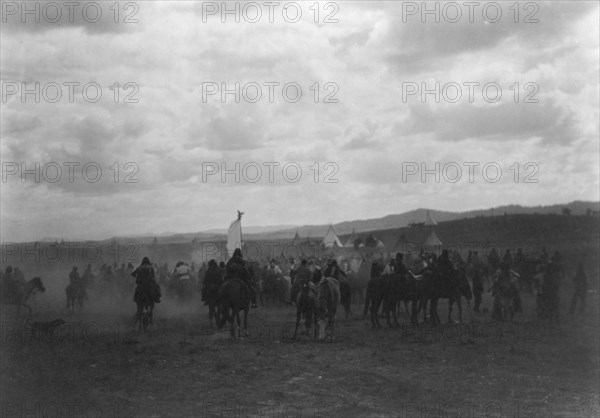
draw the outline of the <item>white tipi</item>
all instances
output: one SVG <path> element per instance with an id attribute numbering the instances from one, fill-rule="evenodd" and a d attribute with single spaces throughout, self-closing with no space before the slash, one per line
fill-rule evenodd
<path id="1" fill-rule="evenodd" d="M 353 229 L 352 234 L 348 239 L 344 245 L 345 248 L 354 248 L 355 242 L 357 238 L 356 234 L 355 233 L 355 229 Z"/>
<path id="2" fill-rule="evenodd" d="M 331 224 L 328 230 L 328 231 L 323 239 L 322 243 L 325 248 L 336 247 L 334 246 L 340 247 L 344 246 L 343 245 L 339 238 L 333 229 L 332 225 Z"/>

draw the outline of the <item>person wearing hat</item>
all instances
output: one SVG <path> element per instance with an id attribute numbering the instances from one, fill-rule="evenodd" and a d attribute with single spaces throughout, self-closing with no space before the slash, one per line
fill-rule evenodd
<path id="1" fill-rule="evenodd" d="M 233 255 L 226 265 L 226 280 L 234 278 L 240 278 L 248 287 L 252 304 L 251 308 L 257 308 L 256 291 L 254 282 L 244 260 L 243 261 L 242 253 L 240 248 L 235 248 Z"/>

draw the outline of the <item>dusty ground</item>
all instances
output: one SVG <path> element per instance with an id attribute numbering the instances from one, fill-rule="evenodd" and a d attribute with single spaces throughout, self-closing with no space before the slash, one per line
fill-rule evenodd
<path id="1" fill-rule="evenodd" d="M 130 312 L 106 314 L 89 311 L 73 316 L 47 306 L 37 306 L 33 321 L 48 321 L 61 317 L 69 322 L 57 331 L 53 338 L 41 335 L 31 336 L 29 328 L 13 318 L 11 309 L 3 308 L 1 375 L 2 379 L 2 417 L 43 416 L 161 417 L 165 416 L 200 417 L 218 416 L 229 417 L 259 416 L 268 417 L 353 417 L 395 416 L 400 417 L 590 417 L 599 415 L 599 341 L 598 298 L 591 294 L 586 317 L 569 316 L 563 308 L 560 326 L 554 327 L 533 322 L 534 300 L 525 296 L 525 314 L 518 316 L 516 324 L 489 323 L 489 315 L 465 314 L 465 326 L 449 325 L 420 334 L 408 325 L 393 329 L 374 330 L 362 319 L 339 321 L 334 342 L 316 343 L 306 336 L 292 342 L 294 311 L 289 307 L 253 310 L 250 316 L 250 337 L 233 343 L 226 333 L 215 333 L 208 325 L 204 307 L 168 314 L 168 303 L 156 307 L 154 328 L 144 335 L 129 326 Z M 441 304 L 440 317 L 446 318 L 446 304 Z"/>

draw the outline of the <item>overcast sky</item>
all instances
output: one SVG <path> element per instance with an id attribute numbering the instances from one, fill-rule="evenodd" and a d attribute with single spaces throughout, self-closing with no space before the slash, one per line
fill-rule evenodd
<path id="1" fill-rule="evenodd" d="M 227 227 L 241 208 L 245 225 L 316 224 L 377 217 L 423 207 L 459 211 L 509 204 L 539 205 L 599 199 L 599 13 L 597 1 L 521 3 L 517 17 L 513 2 L 503 2 L 499 19 L 494 7 L 462 7 L 460 18 L 455 7 L 440 8 L 440 23 L 431 15 L 421 16 L 418 3 L 366 2 L 350 1 L 321 4 L 318 18 L 311 2 L 298 3 L 303 17 L 292 24 L 297 9 L 276 7 L 269 23 L 269 6 L 258 1 L 263 16 L 257 20 L 256 8 L 240 9 L 239 24 L 233 15 L 209 14 L 219 3 L 143 1 L 120 9 L 116 25 L 113 2 L 102 3 L 102 17 L 94 24 L 95 7 L 74 9 L 72 23 L 66 6 L 55 24 L 56 10 L 40 10 L 40 24 L 27 14 L 24 25 L 19 3 L 3 4 L 1 75 L 2 81 L 2 242 L 53 237 L 98 239 L 123 234 L 186 232 Z M 225 164 L 232 170 L 240 162 L 239 183 L 231 173 L 222 183 L 220 173 L 203 177 L 203 171 Z M 204 95 L 213 86 L 234 88 L 236 82 L 245 87 L 237 104 L 234 95 Z M 433 175 L 401 175 L 426 163 L 431 170 L 440 162 L 440 182 Z M 40 82 L 40 104 L 32 94 L 21 97 L 22 82 L 30 89 Z M 410 93 L 423 86 L 433 89 L 440 82 L 440 97 Z M 94 104 L 95 88 L 87 88 L 85 101 L 81 86 L 90 83 L 99 85 L 103 96 Z M 34 170 L 40 164 L 38 183 L 32 173 L 22 178 L 21 163 Z M 457 165 L 462 168 L 462 179 L 453 183 Z M 257 165 L 262 167 L 262 177 L 253 184 Z M 73 102 L 69 102 L 69 83 L 75 83 Z M 53 183 L 57 166 L 62 167 L 62 178 Z M 92 182 L 98 166 L 103 170 L 98 182 Z M 256 85 L 261 86 L 263 96 L 255 101 Z M 61 86 L 62 98 L 56 99 L 56 83 Z M 292 182 L 299 166 L 303 170 L 298 181 Z M 281 86 L 290 83 L 284 99 Z M 321 171 L 315 183 L 315 162 Z M 74 163 L 71 180 L 67 163 Z M 87 181 L 81 170 L 88 163 Z M 495 182 L 497 166 L 503 175 Z M 472 182 L 467 163 L 474 167 Z M 515 182 L 516 162 L 521 172 Z M 463 97 L 455 100 L 459 85 Z M 503 97 L 494 99 L 499 86 Z M 123 23 L 126 16 L 138 23 Z M 268 162 L 274 169 L 271 183 Z M 274 93 L 270 103 L 269 82 Z"/>

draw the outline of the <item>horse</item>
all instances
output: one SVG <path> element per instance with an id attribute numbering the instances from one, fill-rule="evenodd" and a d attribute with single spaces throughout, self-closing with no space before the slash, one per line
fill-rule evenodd
<path id="1" fill-rule="evenodd" d="M 462 324 L 462 305 L 461 298 L 465 297 L 469 303 L 472 298 L 472 292 L 463 268 L 451 270 L 449 277 L 443 277 L 438 273 L 433 275 L 432 285 L 429 289 L 428 299 L 430 300 L 430 318 L 434 325 L 440 325 L 441 321 L 437 312 L 437 307 L 439 299 L 448 299 L 449 303 L 448 322 L 452 323 L 452 309 L 455 302 L 458 308 L 459 320 Z"/>
<path id="2" fill-rule="evenodd" d="M 370 312 L 372 327 L 377 328 L 381 327 L 378 318 L 378 313 L 386 288 L 386 276 L 375 276 L 370 279 L 367 285 L 363 314 L 363 318 L 366 318 L 367 312 Z"/>
<path id="3" fill-rule="evenodd" d="M 411 284 L 412 302 L 411 322 L 414 326 L 419 324 L 418 317 L 419 313 L 423 312 L 424 322 L 427 322 L 427 311 L 428 297 L 432 284 L 433 275 L 431 269 L 424 269 L 420 275 L 415 275 L 410 269 L 408 279 Z"/>
<path id="4" fill-rule="evenodd" d="M 85 295 L 85 289 L 83 283 L 79 282 L 75 282 L 68 285 L 65 290 L 67 301 L 67 309 L 70 313 L 74 313 L 76 305 L 78 312 L 81 312 L 83 306 Z"/>
<path id="5" fill-rule="evenodd" d="M 318 284 L 317 298 L 315 308 L 316 319 L 319 327 L 319 339 L 324 340 L 326 331 L 329 331 L 329 335 L 333 336 L 337 307 L 340 301 L 340 291 L 339 282 L 333 278 L 324 276 Z"/>
<path id="6" fill-rule="evenodd" d="M 155 304 L 153 293 L 147 286 L 137 285 L 133 301 L 136 303 L 137 309 L 135 317 L 135 324 L 139 323 L 138 330 L 143 330 L 145 332 L 149 326 L 153 325 L 153 311 Z"/>
<path id="7" fill-rule="evenodd" d="M 219 327 L 222 328 L 228 320 L 230 323 L 230 333 L 232 338 L 236 338 L 235 328 L 237 320 L 238 334 L 247 335 L 247 325 L 248 313 L 251 301 L 248 286 L 241 279 L 235 278 L 231 278 L 224 283 L 220 288 L 218 293 L 219 307 L 218 311 L 219 315 Z M 244 311 L 244 318 L 243 331 L 240 332 L 239 327 L 241 326 L 240 311 Z"/>
<path id="8" fill-rule="evenodd" d="M 12 289 L 7 289 L 6 284 L 4 284 L 4 290 L 2 293 L 1 303 L 7 305 L 17 305 L 17 315 L 19 317 L 21 306 L 27 307 L 29 313 L 28 317 L 32 317 L 32 310 L 30 306 L 25 303 L 30 297 L 39 292 L 44 292 L 45 288 L 40 277 L 35 277 L 24 284 L 20 283 L 15 285 Z"/>
<path id="9" fill-rule="evenodd" d="M 373 327 L 380 327 L 377 314 L 382 303 L 383 305 L 383 314 L 385 315 L 388 326 L 392 326 L 390 319 L 391 312 L 395 327 L 399 325 L 397 317 L 397 306 L 400 301 L 406 303 L 413 302 L 413 310 L 416 309 L 416 303 L 413 299 L 414 292 L 413 289 L 414 284 L 410 281 L 408 277 L 399 273 L 381 276 L 372 280 L 370 292 L 371 304 L 371 318 Z"/>
<path id="10" fill-rule="evenodd" d="M 316 287 L 312 281 L 308 280 L 301 283 L 296 299 L 296 325 L 294 335 L 294 339 L 296 339 L 302 315 L 304 315 L 305 323 L 306 335 L 309 335 L 311 323 L 316 316 L 314 315 L 317 293 Z M 315 323 L 314 332 L 314 338 L 317 339 L 317 327 Z"/>

